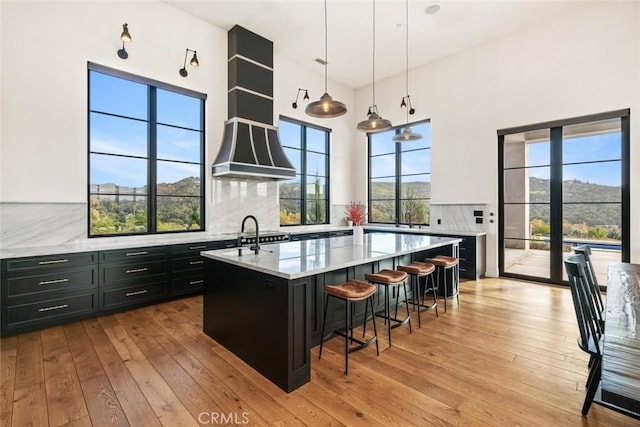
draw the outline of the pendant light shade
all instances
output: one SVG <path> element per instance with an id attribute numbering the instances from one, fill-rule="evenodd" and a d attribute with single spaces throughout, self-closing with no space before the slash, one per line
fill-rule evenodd
<path id="1" fill-rule="evenodd" d="M 389 129 L 393 126 L 390 121 L 380 117 L 375 100 L 375 23 L 376 12 L 375 5 L 375 0 L 373 0 L 373 53 L 373 64 L 372 68 L 373 72 L 372 84 L 373 92 L 373 105 L 368 110 L 367 119 L 357 124 L 357 129 L 362 131 L 371 132 L 377 132 Z"/>
<path id="2" fill-rule="evenodd" d="M 369 108 L 368 115 L 368 119 L 360 122 L 357 125 L 357 129 L 362 131 L 369 132 L 377 132 L 391 128 L 392 126 L 391 122 L 387 120 L 380 117 L 377 111 L 377 107 L 378 106 L 374 105 Z"/>
<path id="3" fill-rule="evenodd" d="M 408 77 L 409 45 L 409 23 L 408 0 L 405 0 L 406 10 L 406 23 L 405 27 L 406 33 L 405 47 L 406 51 L 406 87 L 407 95 L 402 98 L 400 107 L 406 109 L 406 117 L 407 123 L 400 133 L 396 134 L 393 138 L 393 141 L 399 143 L 418 140 L 422 138 L 422 135 L 418 133 L 414 133 L 408 124 L 409 120 L 409 114 L 413 115 L 416 111 L 412 108 L 410 97 L 408 93 Z"/>
<path id="4" fill-rule="evenodd" d="M 393 137 L 393 141 L 399 143 L 403 142 L 419 140 L 423 137 L 421 134 L 413 132 L 410 126 L 406 125 L 401 132 L 397 134 Z"/>
<path id="5" fill-rule="evenodd" d="M 344 115 L 347 111 L 345 104 L 339 101 L 333 100 L 329 94 L 325 92 L 321 97 L 319 101 L 315 101 L 307 105 L 305 109 L 305 113 L 310 116 L 318 118 L 332 118 Z"/>
<path id="6" fill-rule="evenodd" d="M 328 93 L 327 88 L 327 83 L 328 79 L 327 74 L 328 54 L 327 53 L 328 49 L 327 34 L 327 0 L 324 0 L 324 14 L 325 36 L 325 56 L 324 60 L 325 74 L 325 93 L 321 96 L 319 101 L 311 102 L 305 109 L 305 113 L 311 117 L 322 118 L 330 118 L 339 117 L 345 114 L 347 111 L 345 104 L 332 98 Z"/>

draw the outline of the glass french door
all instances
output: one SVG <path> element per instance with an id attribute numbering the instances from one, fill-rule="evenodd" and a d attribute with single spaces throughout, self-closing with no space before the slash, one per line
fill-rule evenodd
<path id="1" fill-rule="evenodd" d="M 524 278 L 559 284 L 567 281 L 562 262 L 563 257 L 571 253 L 571 247 L 586 244 L 592 248 L 592 257 L 599 283 L 606 284 L 606 269 L 609 261 L 629 261 L 629 109 L 595 115 L 498 131 L 499 145 L 499 194 L 500 202 L 499 229 L 499 267 L 501 276 Z"/>

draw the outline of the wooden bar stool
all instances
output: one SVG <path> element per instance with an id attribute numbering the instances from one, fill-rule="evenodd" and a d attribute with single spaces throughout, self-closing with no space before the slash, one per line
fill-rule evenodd
<path id="1" fill-rule="evenodd" d="M 443 271 L 443 279 L 444 301 L 445 312 L 447 312 L 448 287 L 447 286 L 447 270 L 451 271 L 451 297 L 456 296 L 459 305 L 459 294 L 458 290 L 459 284 L 458 267 L 459 263 L 458 258 L 443 255 L 439 255 L 434 258 L 429 258 L 425 259 L 424 263 L 431 263 L 435 265 L 437 269 L 437 283 L 440 284 L 440 271 Z"/>
<path id="2" fill-rule="evenodd" d="M 391 347 L 391 329 L 408 323 L 410 332 L 412 332 L 410 315 L 409 311 L 406 287 L 407 272 L 385 269 L 384 269 L 376 273 L 370 274 L 365 274 L 365 279 L 374 284 L 384 286 L 385 292 L 384 311 L 384 315 L 375 314 L 375 316 L 382 317 L 385 319 L 385 324 L 387 324 L 389 345 Z M 390 308 L 389 287 L 396 287 L 402 285 L 405 296 L 405 303 L 407 312 L 407 316 L 403 319 L 397 319 L 397 300 L 396 305 L 395 315 L 392 319 L 390 315 Z M 391 323 L 392 321 L 396 323 L 392 327 Z M 398 301 L 399 299 L 399 290 L 398 292 Z"/>
<path id="3" fill-rule="evenodd" d="M 352 352 L 360 350 L 375 342 L 377 355 L 379 355 L 379 347 L 375 320 L 374 301 L 373 297 L 376 292 L 377 288 L 373 285 L 360 281 L 353 280 L 337 285 L 327 285 L 324 287 L 325 295 L 325 303 L 323 324 L 321 334 L 321 341 L 319 353 L 319 359 L 321 359 L 323 344 L 324 341 L 334 334 L 345 337 L 345 347 L 344 351 L 345 361 L 345 375 L 348 375 L 348 354 Z M 369 303 L 371 304 L 371 308 L 374 331 L 374 336 L 366 341 L 360 340 L 353 337 L 353 303 L 366 299 L 364 323 L 366 329 L 367 316 Z M 333 331 L 325 336 L 325 327 L 327 315 L 327 309 L 330 297 L 345 301 L 345 327 L 344 332 L 340 331 Z M 357 342 L 358 346 L 350 348 L 349 343 Z M 363 331 L 363 340 L 364 338 L 364 329 Z"/>
<path id="4" fill-rule="evenodd" d="M 411 287 L 413 296 L 413 300 L 409 303 L 418 309 L 418 317 L 419 327 L 421 327 L 421 312 L 424 311 L 435 308 L 436 316 L 438 318 L 437 295 L 437 289 L 433 274 L 435 270 L 435 265 L 431 263 L 417 262 L 413 262 L 405 266 L 398 266 L 397 270 L 406 272 L 410 275 L 411 281 Z M 433 302 L 430 306 L 425 304 L 427 292 L 432 292 Z M 424 277 L 424 288 L 422 294 L 422 302 L 420 302 L 420 279 Z M 428 285 L 429 277 L 431 278 L 431 286 Z"/>

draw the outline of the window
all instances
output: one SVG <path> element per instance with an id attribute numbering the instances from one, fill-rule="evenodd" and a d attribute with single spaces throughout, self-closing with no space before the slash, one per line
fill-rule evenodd
<path id="1" fill-rule="evenodd" d="M 205 95 L 172 86 L 94 64 L 89 64 L 89 109 L 88 113 L 89 165 L 89 236 L 103 236 L 203 230 L 204 206 L 204 105 Z"/>
<path id="2" fill-rule="evenodd" d="M 413 131 L 422 134 L 423 138 L 416 141 L 397 143 L 392 140 L 393 136 L 401 131 L 401 127 L 397 127 L 385 132 L 373 133 L 368 135 L 369 153 L 369 222 L 376 223 L 399 223 L 428 224 L 431 187 L 430 162 L 430 121 L 412 124 Z"/>
<path id="3" fill-rule="evenodd" d="M 289 159 L 296 169 L 296 175 L 295 179 L 283 181 L 279 183 L 280 211 L 280 225 L 328 224 L 328 209 L 329 203 L 329 136 L 330 130 L 281 117 L 279 125 L 279 135 L 285 152 Z"/>
<path id="4" fill-rule="evenodd" d="M 629 109 L 608 112 L 502 130 L 498 131 L 499 141 L 499 236 L 500 248 L 499 257 L 500 275 L 530 279 L 559 284 L 567 282 L 566 272 L 563 266 L 563 259 L 575 246 L 588 244 L 592 252 L 591 258 L 599 283 L 606 283 L 607 266 L 610 262 L 629 261 L 629 145 Z"/>

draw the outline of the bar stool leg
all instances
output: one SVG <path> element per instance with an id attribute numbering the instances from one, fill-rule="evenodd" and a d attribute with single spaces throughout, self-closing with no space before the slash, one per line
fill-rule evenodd
<path id="1" fill-rule="evenodd" d="M 411 322 L 410 313 L 408 305 L 408 296 L 406 288 L 406 282 L 407 281 L 403 282 L 403 288 L 405 296 L 405 303 L 408 321 L 410 333 L 412 333 L 412 327 Z M 399 289 L 398 291 L 398 300 L 399 298 Z M 396 319 L 397 317 L 397 309 L 396 311 Z"/>
<path id="2" fill-rule="evenodd" d="M 375 314 L 374 309 L 374 299 L 373 295 L 371 296 L 370 297 L 371 308 L 372 314 L 372 319 L 374 331 L 374 335 L 376 338 L 376 350 L 378 357 L 379 355 L 379 344 L 377 338 L 377 331 Z M 365 326 L 366 324 L 366 307 L 365 309 Z"/>
<path id="3" fill-rule="evenodd" d="M 391 347 L 391 330 L 390 309 L 389 287 L 385 285 L 385 321 L 387 326 L 388 332 L 389 347 L 390 345 Z"/>
<path id="4" fill-rule="evenodd" d="M 345 323 L 346 327 L 345 332 L 345 346 L 344 350 L 345 364 L 345 375 L 348 375 L 348 364 L 349 342 L 349 336 L 350 330 L 352 335 L 351 314 L 351 304 L 349 301 L 345 301 Z"/>

